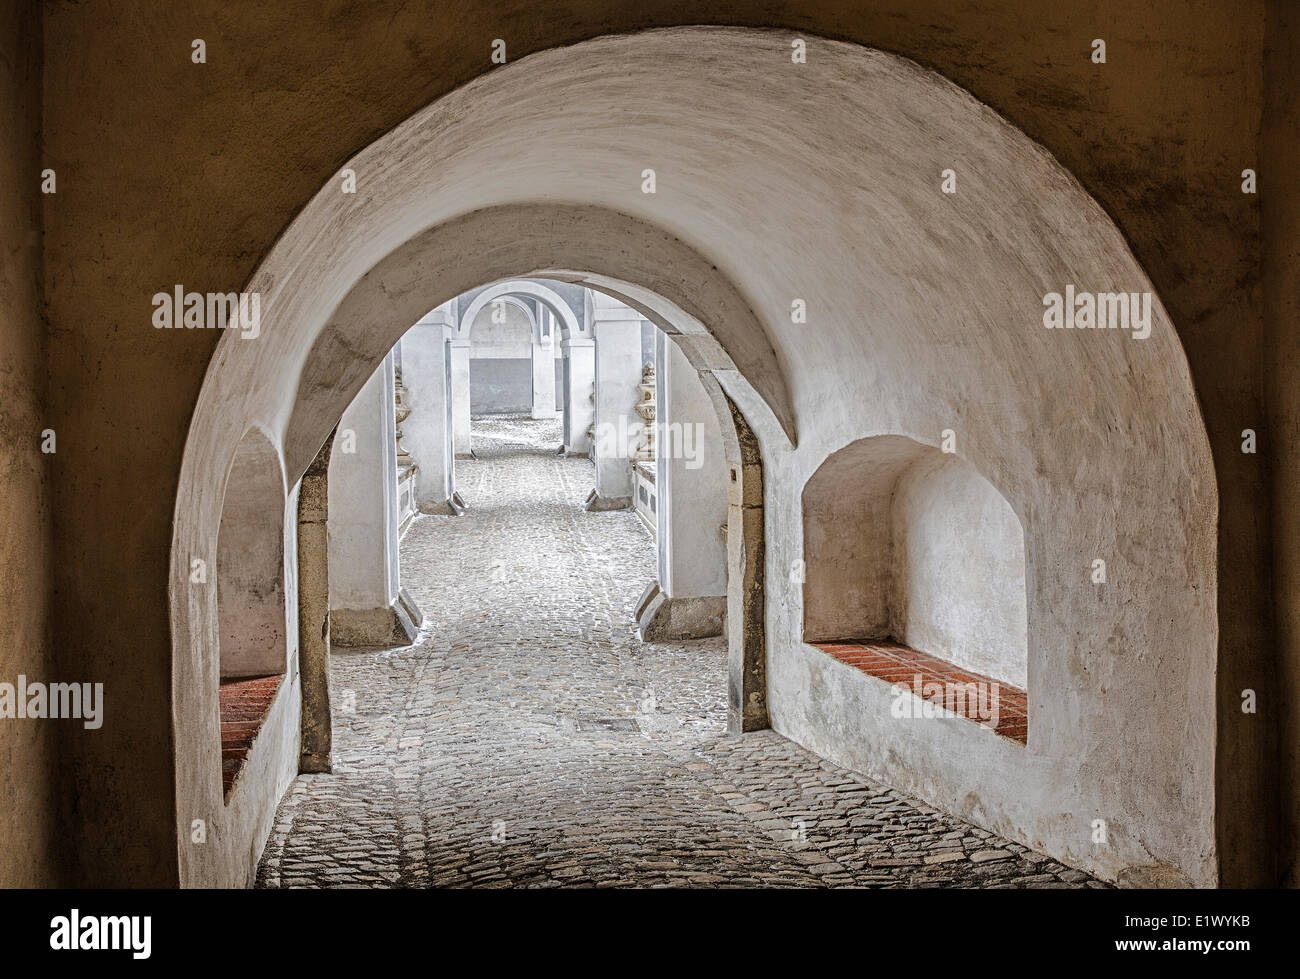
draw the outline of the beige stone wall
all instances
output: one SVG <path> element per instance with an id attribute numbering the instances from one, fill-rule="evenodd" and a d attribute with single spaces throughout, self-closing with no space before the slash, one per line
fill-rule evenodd
<path id="1" fill-rule="evenodd" d="M 19 673 L 34 681 L 73 681 L 93 678 L 61 674 L 50 641 L 51 512 L 49 500 L 51 468 L 66 456 L 48 457 L 41 452 L 41 433 L 49 424 L 45 403 L 45 378 L 40 281 L 40 27 L 38 13 L 21 0 L 0 2 L 0 201 L 0 682 L 15 684 Z M 54 799 L 60 721 L 6 718 L 0 724 L 0 886 L 31 886 L 55 883 L 59 878 L 57 813 L 62 804 Z M 65 448 L 64 432 L 57 432 L 57 449 Z"/>
<path id="2" fill-rule="evenodd" d="M 1268 181 L 1261 186 L 1263 251 L 1261 266 L 1264 280 L 1267 382 L 1270 400 L 1270 433 L 1264 451 L 1272 466 L 1272 500 L 1271 523 L 1277 630 L 1277 669 L 1276 698 L 1260 720 L 1272 724 L 1286 705 L 1300 704 L 1300 324 L 1300 198 L 1291 182 L 1300 170 L 1300 13 L 1294 4 L 1279 0 L 1271 8 L 1267 70 L 1268 94 L 1261 158 Z M 1286 711 L 1278 732 L 1284 801 L 1281 808 L 1285 835 L 1280 870 L 1288 887 L 1300 884 L 1300 710 Z M 1268 824 L 1252 833 L 1254 839 L 1263 842 Z"/>

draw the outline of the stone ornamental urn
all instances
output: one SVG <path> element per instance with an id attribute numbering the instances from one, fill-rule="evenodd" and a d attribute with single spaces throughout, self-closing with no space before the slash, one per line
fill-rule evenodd
<path id="1" fill-rule="evenodd" d="M 405 403 L 406 391 L 402 382 L 401 369 L 396 369 L 394 373 L 395 387 L 396 436 L 397 462 L 399 467 L 407 467 L 413 464 L 413 458 L 403 443 L 404 434 L 401 425 L 411 412 L 411 407 Z"/>
<path id="2" fill-rule="evenodd" d="M 651 462 L 655 459 L 656 378 L 654 364 L 646 364 L 643 369 L 641 381 L 638 385 L 642 393 L 641 401 L 633 407 L 643 422 L 642 436 L 635 457 L 636 461 Z"/>

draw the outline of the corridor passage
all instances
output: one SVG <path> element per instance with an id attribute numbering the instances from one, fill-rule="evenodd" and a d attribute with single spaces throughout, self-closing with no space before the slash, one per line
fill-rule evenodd
<path id="1" fill-rule="evenodd" d="M 655 570 L 654 544 L 631 512 L 586 513 L 580 508 L 593 479 L 589 461 L 555 456 L 561 433 L 556 422 L 506 419 L 474 423 L 475 460 L 458 460 L 458 489 L 470 508 L 464 517 L 418 517 L 401 543 L 402 581 L 426 615 L 417 644 L 392 650 L 334 650 L 331 671 L 335 748 L 334 774 L 298 777 L 280 805 L 259 871 L 259 887 L 832 886 L 1102 887 L 1087 876 L 831 765 L 773 732 L 726 737 L 725 640 L 643 644 L 632 635 L 631 608 Z"/>

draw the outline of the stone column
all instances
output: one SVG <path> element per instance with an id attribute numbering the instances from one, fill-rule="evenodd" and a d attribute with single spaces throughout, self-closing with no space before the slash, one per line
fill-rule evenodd
<path id="1" fill-rule="evenodd" d="M 328 474 L 332 444 L 336 433 L 332 433 L 301 480 L 297 502 L 298 638 L 301 699 L 299 771 L 303 773 L 326 773 L 332 771 L 332 728 L 329 691 L 330 615 L 328 508 Z"/>
<path id="2" fill-rule="evenodd" d="M 727 558 L 728 564 L 728 729 L 733 734 L 769 728 L 767 695 L 764 473 L 757 438 L 740 411 L 715 381 L 706 387 L 716 406 L 730 415 L 732 430 L 726 436 L 729 447 Z"/>
<path id="3" fill-rule="evenodd" d="M 462 509 L 455 488 L 454 437 L 454 335 L 452 326 L 434 312 L 415 325 L 402 339 L 403 382 L 411 412 L 403 424 L 406 445 L 419 467 L 416 498 L 417 509 L 424 514 L 456 515 Z M 465 396 L 468 401 L 468 350 L 466 346 Z"/>
<path id="4" fill-rule="evenodd" d="M 595 416 L 594 395 L 595 347 L 592 339 L 585 337 L 570 337 L 562 342 L 563 351 L 566 358 L 569 383 L 565 396 L 566 401 L 568 440 L 564 447 L 566 455 L 586 456 L 591 452 L 592 440 L 588 432 L 593 425 Z"/>
<path id="5" fill-rule="evenodd" d="M 554 332 L 553 325 L 547 336 L 542 336 L 542 323 L 551 317 L 544 308 L 540 308 L 538 315 L 538 328 L 534 336 L 531 350 L 533 379 L 531 417 L 535 419 L 547 419 L 554 418 L 556 414 L 555 409 Z"/>
<path id="6" fill-rule="evenodd" d="M 453 333 L 450 349 L 453 409 L 454 456 L 461 458 L 470 458 L 473 454 L 472 444 L 470 371 L 471 341 L 467 338 L 462 338 Z"/>
<path id="7" fill-rule="evenodd" d="M 648 641 L 705 637 L 723 634 L 727 609 L 728 560 L 727 539 L 729 471 L 717 412 L 697 373 L 673 341 L 661 332 L 656 336 L 657 384 L 657 457 L 656 461 L 658 590 L 641 612 L 637 622 L 643 639 Z"/>
<path id="8" fill-rule="evenodd" d="M 594 297 L 595 381 L 595 489 L 587 504 L 587 510 L 621 509 L 631 506 L 633 489 L 630 462 L 635 455 L 641 421 L 634 409 L 641 395 L 638 385 L 641 378 L 641 315 L 619 301 L 598 293 Z"/>
<path id="9" fill-rule="evenodd" d="M 336 645 L 382 645 L 412 641 L 418 629 L 421 614 L 400 591 L 398 546 L 400 517 L 398 512 L 394 398 L 394 359 L 391 351 L 341 417 L 329 466 L 330 502 L 328 515 L 332 636 Z"/>

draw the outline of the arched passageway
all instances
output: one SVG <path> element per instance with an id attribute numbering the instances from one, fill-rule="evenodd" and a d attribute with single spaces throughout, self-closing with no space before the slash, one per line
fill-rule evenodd
<path id="1" fill-rule="evenodd" d="M 368 192 L 352 198 L 328 184 L 285 232 L 249 285 L 263 295 L 264 331 L 255 343 L 224 336 L 194 416 L 182 472 L 173 548 L 173 579 L 214 541 L 220 508 L 210 488 L 249 423 L 273 432 L 290 484 L 307 468 L 339 414 L 401 332 L 436 304 L 486 281 L 526 275 L 581 282 L 613 293 L 674 335 L 693 365 L 714 379 L 748 419 L 764 461 L 766 696 L 773 728 L 811 750 L 1104 876 L 1211 883 L 1217 874 L 1214 837 L 1215 489 L 1209 451 L 1178 337 L 1143 272 L 1102 210 L 1038 147 L 956 87 L 902 59 L 842 43 L 809 39 L 807 63 L 791 65 L 787 35 L 743 30 L 683 29 L 600 39 L 515 62 L 452 93 L 348 161 Z M 802 642 L 801 499 L 804 484 L 832 452 L 858 439 L 891 434 L 936 446 L 946 433 L 1024 523 L 1029 674 L 1055 678 L 1032 693 L 1035 739 L 1028 748 L 950 724 L 904 725 L 891 721 L 889 689 Z M 216 666 L 211 597 L 174 595 L 177 813 L 212 811 L 214 789 L 204 777 Z M 177 841 L 184 883 L 246 882 L 245 857 L 269 831 L 268 792 L 251 787 L 247 799 L 232 798 L 221 839 L 202 849 Z M 1044 329 L 1044 297 L 1077 291 L 1147 295 L 1148 317 L 1139 329 Z M 939 174 L 948 167 L 960 173 L 960 193 L 944 194 Z M 1111 567 L 1102 588 L 1088 578 L 1097 558 Z"/>
<path id="2" fill-rule="evenodd" d="M 631 631 L 632 609 L 642 582 L 653 576 L 655 557 L 649 534 L 630 510 L 591 512 L 580 504 L 593 475 L 590 460 L 555 454 L 558 421 L 499 416 L 482 420 L 476 458 L 463 461 L 460 484 L 473 505 L 460 517 L 418 516 L 402 541 L 403 579 L 428 618 L 416 642 L 395 649 L 333 649 L 330 666 L 335 761 L 331 777 L 298 778 L 281 803 L 259 870 L 259 887 L 826 886 L 1079 885 L 1085 875 L 831 764 L 771 731 L 728 737 L 726 639 L 641 641 Z M 842 839 L 838 826 L 855 826 L 851 839 Z"/>

